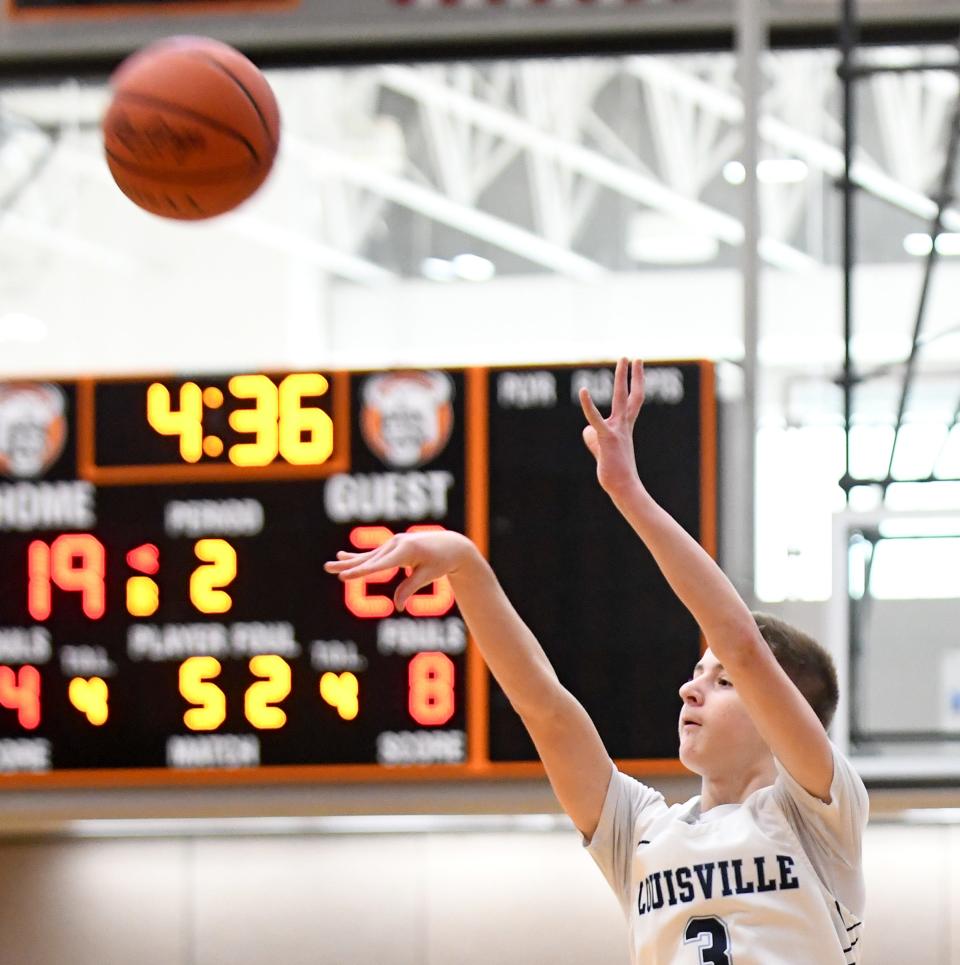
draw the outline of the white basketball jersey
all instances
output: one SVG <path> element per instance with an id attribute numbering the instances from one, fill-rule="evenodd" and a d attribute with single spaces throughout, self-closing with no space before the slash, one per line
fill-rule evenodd
<path id="1" fill-rule="evenodd" d="M 848 761 L 834 748 L 834 775 L 829 806 L 808 793 L 779 765 L 776 784 L 755 791 L 743 803 L 720 805 L 701 815 L 699 795 L 682 805 L 667 806 L 661 794 L 614 769 L 597 830 L 587 847 L 617 895 L 628 919 L 632 962 L 641 965 L 855 965 L 860 962 L 864 891 L 861 864 L 861 840 L 869 811 L 865 786 Z"/>

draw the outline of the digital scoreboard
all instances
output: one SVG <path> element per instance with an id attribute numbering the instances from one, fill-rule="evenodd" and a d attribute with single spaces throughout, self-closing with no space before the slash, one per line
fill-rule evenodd
<path id="1" fill-rule="evenodd" d="M 699 631 L 596 482 L 594 462 L 582 444 L 578 389 L 586 384 L 601 408 L 610 404 L 612 364 L 367 372 L 304 372 L 0 382 L 0 787 L 300 780 L 491 777 L 539 773 L 534 746 L 470 640 L 446 578 L 418 591 L 402 614 L 393 607 L 394 570 L 344 584 L 322 570 L 339 549 L 372 549 L 397 532 L 440 527 L 467 533 L 487 555 L 515 606 L 537 635 L 566 686 L 585 704 L 614 758 L 650 770 L 676 770 L 678 688 L 700 655 Z M 702 362 L 649 364 L 646 402 L 635 434 L 641 475 L 654 497 L 712 552 L 715 540 L 716 424 L 712 366 Z"/>

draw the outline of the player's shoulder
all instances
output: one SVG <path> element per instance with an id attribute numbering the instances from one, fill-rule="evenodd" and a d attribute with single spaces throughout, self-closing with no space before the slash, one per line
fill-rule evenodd
<path id="1" fill-rule="evenodd" d="M 780 826 L 784 823 L 809 846 L 814 845 L 832 853 L 859 854 L 863 835 L 869 818 L 869 798 L 866 787 L 855 766 L 835 745 L 831 744 L 834 752 L 834 769 L 828 801 L 807 792 L 778 761 L 776 779 L 773 785 L 763 789 L 756 795 L 753 805 L 761 823 L 769 822 L 768 827 Z"/>
<path id="2" fill-rule="evenodd" d="M 593 853 L 615 845 L 617 841 L 625 843 L 632 840 L 635 844 L 645 836 L 647 830 L 667 808 L 663 795 L 659 790 L 620 770 L 614 765 L 596 829 L 591 838 L 584 838 L 584 843 Z"/>
<path id="3" fill-rule="evenodd" d="M 608 791 L 608 804 L 614 804 L 619 812 L 629 816 L 634 821 L 642 820 L 648 823 L 670 810 L 663 794 L 659 789 L 616 768 L 615 767 Z"/>
<path id="4" fill-rule="evenodd" d="M 830 788 L 829 800 L 823 800 L 805 790 L 780 762 L 776 760 L 777 778 L 773 787 L 778 798 L 788 798 L 805 810 L 827 811 L 840 809 L 861 812 L 865 815 L 869 809 L 869 796 L 864 782 L 853 763 L 834 742 L 830 741 L 833 758 L 833 773 Z"/>

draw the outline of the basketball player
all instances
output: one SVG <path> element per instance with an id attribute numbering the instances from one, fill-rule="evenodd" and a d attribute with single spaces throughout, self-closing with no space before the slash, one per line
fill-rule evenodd
<path id="1" fill-rule="evenodd" d="M 618 898 L 629 923 L 631 962 L 646 965 L 850 965 L 860 961 L 864 893 L 860 846 L 869 808 L 863 783 L 825 734 L 837 701 L 836 675 L 829 657 L 812 639 L 776 619 L 751 613 L 715 562 L 647 493 L 637 473 L 632 429 L 643 403 L 643 363 L 633 363 L 629 390 L 627 361 L 617 364 L 611 415 L 604 420 L 585 389 L 579 398 L 588 422 L 583 438 L 596 460 L 598 481 L 653 555 L 668 582 L 698 623 L 709 646 L 680 690 L 679 758 L 702 779 L 702 793 L 683 804 L 668 806 L 659 792 L 618 771 L 606 752 L 595 727 L 578 701 L 560 684 L 542 648 L 510 604 L 489 566 L 468 538 L 452 532 L 401 533 L 370 553 L 342 553 L 325 568 L 347 580 L 399 565 L 410 569 L 394 595 L 399 609 L 416 590 L 447 574 L 462 614 L 489 667 L 529 731 L 556 794 Z M 618 574 L 627 585 L 631 574 Z"/>

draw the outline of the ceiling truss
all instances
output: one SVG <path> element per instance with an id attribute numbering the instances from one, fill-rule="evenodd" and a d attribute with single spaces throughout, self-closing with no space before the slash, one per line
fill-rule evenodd
<path id="1" fill-rule="evenodd" d="M 275 78 L 286 121 L 278 176 L 291 180 L 288 192 L 317 196 L 318 216 L 308 222 L 268 204 L 222 219 L 223 228 L 261 245 L 299 257 L 333 277 L 364 285 L 418 273 L 416 261 L 384 263 L 381 253 L 398 209 L 461 238 L 464 252 L 474 240 L 497 262 L 497 250 L 513 259 L 509 272 L 547 271 L 589 282 L 631 266 L 620 236 L 634 213 L 655 212 L 662 220 L 735 249 L 744 243 L 738 197 L 722 176 L 741 149 L 743 112 L 733 57 L 720 54 L 362 68 L 355 70 L 303 71 Z M 836 103 L 835 52 L 769 53 L 760 130 L 765 157 L 799 159 L 811 174 L 800 182 L 763 185 L 763 259 L 780 270 L 802 271 L 832 258 L 824 243 L 824 198 L 844 170 Z M 0 235 L 79 257 L 123 258 L 124 244 L 85 247 L 77 227 L 63 224 L 64 197 L 89 177 L 106 184 L 94 114 L 73 83 L 51 90 L 0 90 L 0 199 L 6 199 Z M 930 221 L 935 213 L 934 183 L 956 78 L 931 72 L 922 76 L 877 75 L 864 84 L 877 135 L 856 157 L 852 177 L 864 190 L 908 214 Z M 39 132 L 49 143 L 46 158 L 16 180 L 8 161 L 18 142 Z M 944 229 L 960 232 L 960 212 L 950 206 L 942 213 Z"/>

